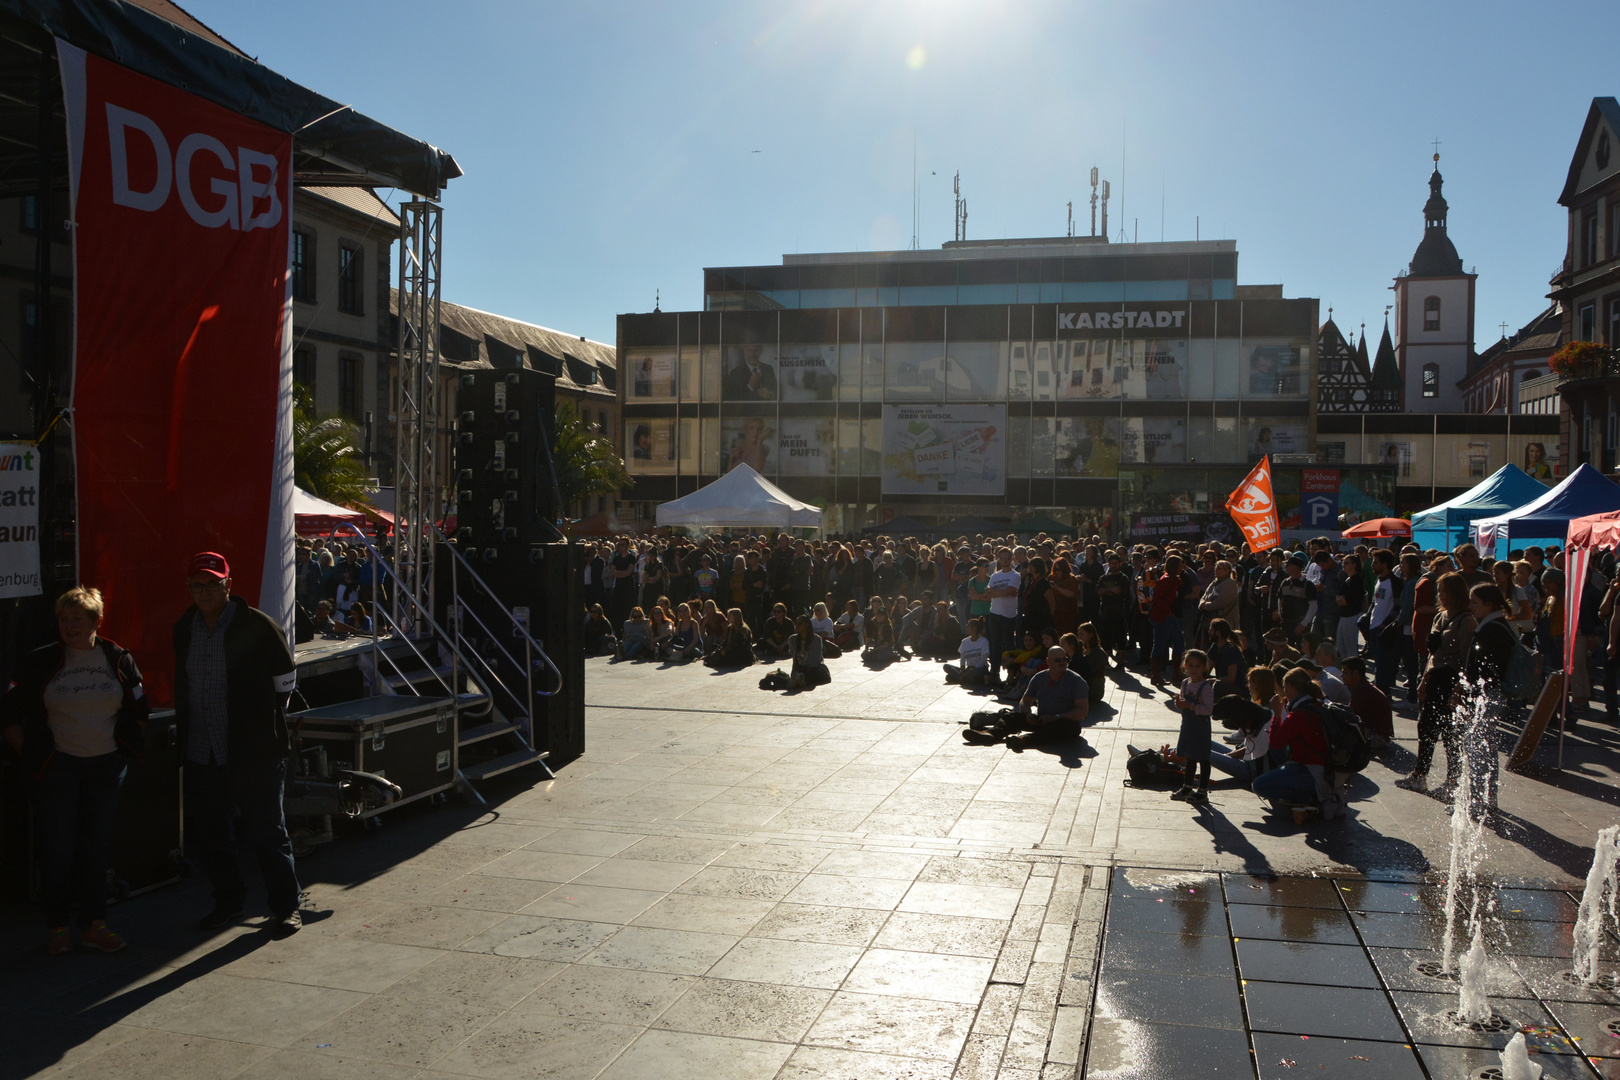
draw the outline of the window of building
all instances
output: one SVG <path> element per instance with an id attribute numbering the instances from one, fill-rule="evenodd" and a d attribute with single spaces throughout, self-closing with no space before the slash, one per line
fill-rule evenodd
<path id="1" fill-rule="evenodd" d="M 300 347 L 293 351 L 293 380 L 296 385 L 304 387 L 313 399 L 316 391 L 316 361 L 315 352 L 312 348 Z"/>
<path id="2" fill-rule="evenodd" d="M 345 243 L 340 247 L 338 278 L 338 306 L 340 311 L 352 314 L 363 314 L 362 263 L 362 253 L 360 249 Z"/>
<path id="3" fill-rule="evenodd" d="M 1620 346 L 1620 298 L 1610 299 L 1608 310 L 1609 314 L 1608 321 L 1607 343 L 1611 346 Z"/>
<path id="4" fill-rule="evenodd" d="M 1589 303 L 1579 307 L 1577 315 L 1577 325 L 1578 339 L 1584 341 L 1596 341 L 1596 305 Z"/>
<path id="5" fill-rule="evenodd" d="M 1537 369 L 1529 369 L 1522 374 L 1521 381 L 1526 381 L 1531 379 L 1540 377 L 1542 373 Z"/>
<path id="6" fill-rule="evenodd" d="M 315 237 L 310 233 L 294 230 L 292 234 L 291 268 L 293 297 L 298 300 L 311 301 L 315 300 Z"/>
<path id="7" fill-rule="evenodd" d="M 1609 248 L 1609 255 L 1613 257 L 1620 256 L 1620 204 L 1611 207 L 1610 225 L 1608 234 Z"/>
<path id="8" fill-rule="evenodd" d="M 1582 265 L 1590 265 L 1598 260 L 1598 240 L 1597 218 L 1595 214 L 1591 214 L 1584 217 L 1582 233 Z"/>
<path id="9" fill-rule="evenodd" d="M 37 196 L 31 194 L 23 196 L 20 202 L 20 227 L 23 232 L 28 233 L 36 231 L 38 227 L 38 209 Z"/>
<path id="10" fill-rule="evenodd" d="M 1439 296 L 1427 296 L 1424 302 L 1424 331 L 1439 331 L 1441 327 L 1440 315 L 1441 309 L 1441 302 Z"/>
<path id="11" fill-rule="evenodd" d="M 1439 366 L 1433 362 L 1423 366 L 1421 376 L 1422 397 L 1427 398 L 1438 398 L 1439 376 Z"/>
<path id="12" fill-rule="evenodd" d="M 338 361 L 338 409 L 346 418 L 357 419 L 359 415 L 360 383 L 360 357 L 353 354 L 341 354 Z"/>

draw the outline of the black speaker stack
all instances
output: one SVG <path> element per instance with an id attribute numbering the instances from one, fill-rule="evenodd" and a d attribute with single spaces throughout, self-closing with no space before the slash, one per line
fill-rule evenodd
<path id="1" fill-rule="evenodd" d="M 536 697 L 534 745 L 550 751 L 553 766 L 577 756 L 584 750 L 584 685 L 582 585 L 577 545 L 567 541 L 558 530 L 555 474 L 550 452 L 555 414 L 555 377 L 542 371 L 524 370 L 479 370 L 460 376 L 455 437 L 455 475 L 457 479 L 457 524 L 451 542 L 488 588 L 487 593 L 461 571 L 454 582 L 459 600 L 478 619 L 462 618 L 462 632 L 511 690 L 525 694 L 530 675 L 511 663 L 527 664 L 522 637 L 493 601 L 497 600 L 522 621 L 561 674 L 560 680 L 543 662 L 531 672 Z M 448 558 L 439 560 L 436 592 L 445 608 L 450 598 Z M 516 703 L 498 700 L 506 712 Z"/>

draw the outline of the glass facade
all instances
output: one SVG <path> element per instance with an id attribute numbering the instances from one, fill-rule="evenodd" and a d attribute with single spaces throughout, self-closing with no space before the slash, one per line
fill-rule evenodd
<path id="1" fill-rule="evenodd" d="M 638 481 L 628 500 L 658 502 L 686 493 L 744 462 L 795 496 L 835 511 L 829 528 L 854 528 L 892 515 L 1009 517 L 1033 508 L 1082 510 L 1111 522 L 1126 513 L 1183 506 L 1215 509 L 1260 454 L 1311 453 L 1317 301 L 1308 299 L 1188 299 L 1135 301 L 754 308 L 619 316 L 619 348 L 627 467 Z M 945 264 L 959 283 L 964 264 Z M 985 276 L 1006 275 L 992 264 Z"/>

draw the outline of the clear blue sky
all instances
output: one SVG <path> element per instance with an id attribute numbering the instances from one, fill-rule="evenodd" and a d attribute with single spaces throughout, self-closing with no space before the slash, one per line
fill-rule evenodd
<path id="1" fill-rule="evenodd" d="M 454 154 L 466 173 L 445 195 L 445 298 L 612 343 L 617 313 L 650 310 L 658 288 L 666 311 L 701 307 L 702 266 L 777 262 L 784 252 L 910 246 L 913 133 L 921 170 L 921 246 L 933 248 L 952 237 L 951 175 L 959 169 L 970 207 L 969 237 L 1062 235 L 1069 199 L 1084 226 L 1092 164 L 1114 183 L 1112 219 L 1154 241 L 1163 238 L 1229 237 L 1239 241 L 1241 283 L 1283 283 L 1288 296 L 1318 296 L 1347 330 L 1364 321 L 1376 336 L 1393 275 L 1408 263 L 1421 235 L 1432 139 L 1439 137 L 1455 247 L 1479 275 L 1476 335 L 1480 348 L 1537 314 L 1565 245 L 1565 216 L 1555 202 L 1592 96 L 1620 93 L 1620 72 L 1603 58 L 1614 25 L 1612 4 L 1287 4 L 955 2 L 587 3 L 182 0 L 199 17 L 275 70 Z"/>

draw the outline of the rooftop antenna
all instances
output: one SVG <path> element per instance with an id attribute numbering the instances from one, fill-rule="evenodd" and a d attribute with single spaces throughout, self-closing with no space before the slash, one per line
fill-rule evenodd
<path id="1" fill-rule="evenodd" d="M 913 234 L 911 242 L 911 250 L 919 250 L 919 239 L 920 226 L 919 213 L 919 196 L 917 158 L 917 133 L 914 127 L 913 180 Z"/>
<path id="2" fill-rule="evenodd" d="M 1133 244 L 1138 242 L 1139 236 L 1139 219 L 1133 219 L 1133 225 L 1132 240 Z"/>
<path id="3" fill-rule="evenodd" d="M 1073 205 L 1072 200 L 1067 203 L 1067 237 L 1074 238 Z"/>
<path id="4" fill-rule="evenodd" d="M 1163 174 L 1161 174 L 1161 242 L 1165 241 L 1165 179 Z"/>
<path id="5" fill-rule="evenodd" d="M 1108 235 L 1108 203 L 1111 193 L 1111 183 L 1106 179 L 1101 182 L 1101 234 L 1106 243 Z"/>
<path id="6" fill-rule="evenodd" d="M 953 180 L 953 189 L 955 196 L 955 219 L 954 228 L 956 241 L 961 242 L 966 240 L 967 214 L 967 201 L 961 196 L 960 173 L 958 169 Z"/>
<path id="7" fill-rule="evenodd" d="M 1092 191 L 1090 199 L 1091 215 L 1091 230 L 1090 235 L 1094 238 L 1097 234 L 1097 214 L 1099 171 L 1097 167 L 1093 166 L 1090 171 L 1090 183 Z"/>
<path id="8" fill-rule="evenodd" d="M 1125 232 L 1123 225 L 1125 204 L 1123 198 L 1123 182 L 1126 171 L 1126 148 L 1127 142 L 1125 129 L 1122 125 L 1122 142 L 1121 175 L 1122 191 L 1119 204 L 1119 213 L 1121 224 L 1120 242 L 1125 242 Z"/>
<path id="9" fill-rule="evenodd" d="M 661 291 L 655 288 L 655 304 L 654 313 L 660 313 L 661 307 Z"/>

